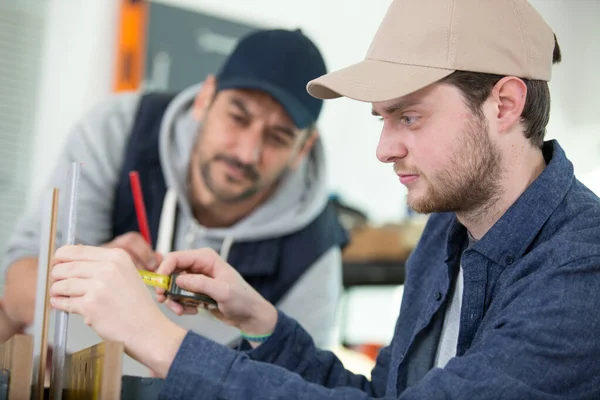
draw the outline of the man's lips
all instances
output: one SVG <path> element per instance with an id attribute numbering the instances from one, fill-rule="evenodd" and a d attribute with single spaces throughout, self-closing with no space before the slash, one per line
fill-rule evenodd
<path id="1" fill-rule="evenodd" d="M 415 181 L 419 178 L 419 175 L 413 174 L 397 174 L 401 183 L 405 185 L 409 184 Z"/>
<path id="2" fill-rule="evenodd" d="M 226 171 L 228 175 L 237 180 L 243 180 L 247 179 L 247 176 L 242 169 L 236 167 L 225 163 Z"/>

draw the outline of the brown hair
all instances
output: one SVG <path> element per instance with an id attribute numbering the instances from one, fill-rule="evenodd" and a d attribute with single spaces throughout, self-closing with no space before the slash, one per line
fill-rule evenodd
<path id="1" fill-rule="evenodd" d="M 551 99 L 547 81 L 538 80 L 522 79 L 527 88 L 527 93 L 525 105 L 521 115 L 521 121 L 525 127 L 524 131 L 525 137 L 529 139 L 533 145 L 541 148 L 543 143 L 546 132 L 546 127 L 549 120 Z M 504 76 L 498 75 L 465 71 L 456 71 L 440 81 L 440 82 L 451 84 L 459 88 L 463 94 L 467 105 L 475 115 L 482 116 L 481 106 L 489 96 L 494 86 Z M 555 43 L 553 55 L 553 64 L 559 63 L 562 59 L 560 48 L 557 41 L 556 35 L 554 35 Z"/>

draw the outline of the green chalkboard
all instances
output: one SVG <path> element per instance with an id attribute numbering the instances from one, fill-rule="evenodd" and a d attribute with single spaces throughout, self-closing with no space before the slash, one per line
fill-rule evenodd
<path id="1" fill-rule="evenodd" d="M 147 47 L 143 87 L 151 90 L 170 91 L 178 91 L 203 80 L 207 74 L 217 72 L 219 68 L 232 50 L 239 38 L 260 27 L 242 23 L 191 10 L 163 4 L 149 2 L 149 17 L 147 31 Z"/>

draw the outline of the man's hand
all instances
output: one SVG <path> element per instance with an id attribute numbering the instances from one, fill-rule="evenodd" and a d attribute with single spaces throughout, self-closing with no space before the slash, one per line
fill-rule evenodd
<path id="1" fill-rule="evenodd" d="M 2 299 L 0 299 L 0 344 L 4 343 L 15 335 L 15 334 L 22 333 L 24 329 L 24 326 L 20 324 L 15 322 L 7 316 L 4 310 Z"/>
<path id="2" fill-rule="evenodd" d="M 250 335 L 260 335 L 272 333 L 277 321 L 277 312 L 274 306 L 265 299 L 252 287 L 244 280 L 234 268 L 221 259 L 217 253 L 210 249 L 195 250 L 174 252 L 167 255 L 156 272 L 162 274 L 169 275 L 177 271 L 181 272 L 176 281 L 177 285 L 186 290 L 207 295 L 213 298 L 218 304 L 218 309 L 211 311 L 218 319 Z M 162 289 L 157 289 L 157 301 L 166 302 L 171 309 L 179 315 L 183 313 L 195 313 L 195 309 L 184 309 L 181 305 L 166 298 Z"/>
<path id="3" fill-rule="evenodd" d="M 122 342 L 127 353 L 164 377 L 186 332 L 172 322 L 159 310 L 138 273 L 128 253 L 121 249 L 112 249 L 77 245 L 60 247 L 54 255 L 51 277 L 54 281 L 50 288 L 51 303 L 54 307 L 67 312 L 80 314 L 88 325 L 92 327 L 102 339 Z"/>
<path id="4" fill-rule="evenodd" d="M 38 261 L 36 257 L 26 257 L 18 260 L 7 269 L 4 296 L 4 312 L 7 317 L 20 327 L 33 324 L 36 292 Z M 119 248 L 125 250 L 129 255 L 138 269 L 154 271 L 162 260 L 162 256 L 154 252 L 139 232 L 130 232 L 117 237 L 102 246 L 109 248 Z M 9 326 L 0 328 L 8 332 Z"/>
<path id="5" fill-rule="evenodd" d="M 3 303 L 4 312 L 9 319 L 20 325 L 26 326 L 34 323 L 34 314 L 36 294 L 37 276 L 38 262 L 37 258 L 27 257 L 18 260 L 8 267 L 6 274 Z"/>
<path id="6" fill-rule="evenodd" d="M 141 234 L 137 232 L 128 232 L 115 238 L 111 241 L 103 245 L 103 247 L 110 248 L 117 248 L 125 250 L 129 254 L 137 269 L 154 271 L 160 263 L 162 259 L 161 255 L 154 252 L 150 245 L 145 240 Z"/>

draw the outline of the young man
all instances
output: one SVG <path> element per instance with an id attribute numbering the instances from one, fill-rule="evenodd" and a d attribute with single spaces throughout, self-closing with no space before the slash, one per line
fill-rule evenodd
<path id="1" fill-rule="evenodd" d="M 345 96 L 372 103 L 373 113 L 384 121 L 376 156 L 390 165 L 408 190 L 407 202 L 416 212 L 431 213 L 424 234 L 408 261 L 404 294 L 392 344 L 382 350 L 369 380 L 346 371 L 332 353 L 318 350 L 305 330 L 250 288 L 233 268 L 210 250 L 171 253 L 158 270 L 166 274 L 180 267 L 190 273 L 177 279 L 181 286 L 210 294 L 220 303 L 218 316 L 242 331 L 255 348 L 247 353 L 234 352 L 174 325 L 153 329 L 157 336 L 137 332 L 159 314 L 140 282 L 134 283 L 135 268 L 127 258 L 105 249 L 68 247 L 57 251 L 52 294 L 54 307 L 83 314 L 102 337 L 122 341 L 131 354 L 166 377 L 163 396 L 172 399 L 370 399 L 600 399 L 600 290 L 600 200 L 574 177 L 572 165 L 556 141 L 543 141 L 550 108 L 548 84 L 553 62 L 560 61 L 560 52 L 551 29 L 525 0 L 394 0 L 373 41 L 366 60 L 308 83 L 309 93 L 322 98 Z M 118 309 L 129 300 L 103 288 L 106 274 L 119 285 L 118 292 L 135 292 L 140 312 L 134 319 Z"/>
<path id="2" fill-rule="evenodd" d="M 348 239 L 332 207 L 328 206 L 324 153 L 315 127 L 323 102 L 305 91 L 306 82 L 326 72 L 324 61 L 316 45 L 300 31 L 268 30 L 253 33 L 241 40 L 216 77 L 177 95 L 127 93 L 113 97 L 96 108 L 78 124 L 68 140 L 47 188 L 64 186 L 71 161 L 83 161 L 79 191 L 77 243 L 124 249 L 139 269 L 155 270 L 162 254 L 175 250 L 211 247 L 231 263 L 250 284 L 267 299 L 296 317 L 325 346 L 332 344 L 336 303 L 341 290 L 341 248 Z M 31 324 L 33 318 L 40 220 L 39 209 L 20 221 L 5 258 L 8 265 L 5 292 L 5 311 L 13 321 Z M 234 346 L 239 341 L 239 332 L 206 313 L 199 316 L 178 316 L 168 311 L 174 321 L 218 342 Z M 139 235 L 128 174 L 133 170 L 139 171 L 151 230 L 152 246 Z M 93 344 L 99 338 L 72 331 L 69 343 L 74 349 Z M 90 329 L 83 324 L 71 325 L 71 329 Z M 126 363 L 126 372 L 138 375 L 139 370 L 129 370 Z"/>

